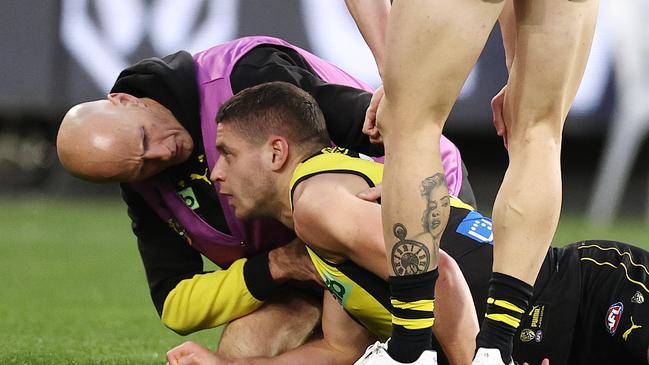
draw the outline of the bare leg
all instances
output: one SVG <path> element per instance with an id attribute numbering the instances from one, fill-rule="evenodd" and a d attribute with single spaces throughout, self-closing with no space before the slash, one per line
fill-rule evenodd
<path id="1" fill-rule="evenodd" d="M 494 251 L 494 271 L 514 276 L 529 284 L 533 284 L 555 232 L 559 217 L 562 196 L 560 164 L 561 136 L 564 122 L 581 80 L 589 54 L 596 20 L 598 0 L 516 0 L 515 4 L 517 28 L 516 51 L 510 73 L 504 105 L 504 111 L 508 134 L 510 163 L 494 205 L 494 232 L 496 245 Z"/>
<path id="2" fill-rule="evenodd" d="M 223 333 L 217 352 L 229 358 L 238 358 L 262 356 L 275 356 L 294 348 L 320 335 L 319 327 L 322 311 L 322 302 L 312 295 L 296 290 L 285 290 L 276 294 L 257 310 L 228 324 Z"/>
<path id="3" fill-rule="evenodd" d="M 502 8 L 503 0 L 484 1 L 468 0 L 438 1 L 404 0 L 394 2 L 388 25 L 384 82 L 385 96 L 378 110 L 378 126 L 383 137 L 386 153 L 383 187 L 382 207 L 383 225 L 390 276 L 391 293 L 394 307 L 406 317 L 409 311 L 432 312 L 434 299 L 417 294 L 428 290 L 419 288 L 422 280 L 414 277 L 422 275 L 429 276 L 433 285 L 436 274 L 439 239 L 447 224 L 449 211 L 448 192 L 442 168 L 438 141 L 446 119 Z M 424 335 L 423 320 L 418 326 L 404 318 L 393 318 L 393 335 L 388 349 L 391 356 L 402 362 L 413 361 L 412 355 L 422 352 L 413 343 L 426 343 L 421 337 L 412 342 L 413 336 Z M 413 310 L 413 302 L 430 303 L 430 307 L 420 306 Z M 431 312 L 430 327 L 434 323 Z M 413 314 L 412 318 L 422 318 Z"/>
<path id="4" fill-rule="evenodd" d="M 532 287 L 556 229 L 559 217 L 562 197 L 560 164 L 561 136 L 564 122 L 581 80 L 590 49 L 597 13 L 598 0 L 515 0 L 514 4 L 516 32 L 514 53 L 503 108 L 503 115 L 507 130 L 510 163 L 495 202 L 493 216 L 495 240 L 493 274 L 489 294 L 486 316 L 477 339 L 478 348 L 497 348 L 506 364 L 511 357 L 512 339 L 532 294 Z"/>

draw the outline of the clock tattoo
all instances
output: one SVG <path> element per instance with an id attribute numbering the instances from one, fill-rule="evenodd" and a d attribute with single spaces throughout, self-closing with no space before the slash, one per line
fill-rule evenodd
<path id="1" fill-rule="evenodd" d="M 401 276 L 419 274 L 427 272 L 430 264 L 430 253 L 428 248 L 421 242 L 406 239 L 407 233 L 406 227 L 400 223 L 396 223 L 393 227 L 393 233 L 399 240 L 394 245 L 391 252 L 391 261 L 393 270 L 396 276 Z"/>

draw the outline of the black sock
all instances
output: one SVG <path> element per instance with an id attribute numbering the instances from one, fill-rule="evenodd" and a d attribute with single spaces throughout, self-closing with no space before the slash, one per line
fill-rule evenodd
<path id="1" fill-rule="evenodd" d="M 392 325 L 393 329 L 392 336 L 388 345 L 388 353 L 394 360 L 404 363 L 410 363 L 416 361 L 425 350 L 431 349 L 432 337 L 432 327 L 434 323 L 434 290 L 436 281 L 438 277 L 438 270 L 436 269 L 422 274 L 402 276 L 390 276 L 388 280 L 390 286 L 392 310 Z"/>
<path id="2" fill-rule="evenodd" d="M 520 324 L 521 319 L 528 307 L 528 304 L 533 292 L 533 287 L 526 283 L 516 278 L 502 273 L 494 272 L 490 281 L 489 295 L 485 317 L 482 323 L 480 331 L 476 339 L 477 348 L 499 348 L 504 364 L 511 362 L 513 342 L 513 338 Z"/>

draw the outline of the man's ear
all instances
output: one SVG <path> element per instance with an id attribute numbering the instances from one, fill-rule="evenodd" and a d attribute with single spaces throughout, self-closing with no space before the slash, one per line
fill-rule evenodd
<path id="1" fill-rule="evenodd" d="M 278 136 L 270 136 L 268 143 L 270 155 L 270 162 L 272 171 L 277 171 L 281 169 L 285 166 L 288 161 L 289 153 L 289 145 L 287 141 L 284 137 Z"/>
<path id="2" fill-rule="evenodd" d="M 139 105 L 143 102 L 138 98 L 132 95 L 125 93 L 111 93 L 107 95 L 108 101 L 115 105 L 121 104 L 122 105 Z"/>

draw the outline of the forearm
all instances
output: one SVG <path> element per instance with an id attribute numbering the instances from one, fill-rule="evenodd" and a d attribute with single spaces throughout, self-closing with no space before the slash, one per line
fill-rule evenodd
<path id="1" fill-rule="evenodd" d="M 274 279 L 270 273 L 268 261 L 266 254 L 261 254 L 251 259 L 241 259 L 234 262 L 228 269 L 199 275 L 182 281 L 167 295 L 161 317 L 163 322 L 166 326 L 180 334 L 186 334 L 203 329 L 215 327 L 221 325 L 250 313 L 262 305 L 264 301 L 278 285 L 278 281 Z"/>
<path id="2" fill-rule="evenodd" d="M 338 364 L 343 365 L 350 364 L 359 358 L 364 348 L 337 348 L 328 343 L 325 339 L 311 342 L 289 351 L 275 357 L 260 357 L 237 359 L 231 360 L 230 365 L 266 365 L 303 364 L 307 363 L 311 365 L 334 365 Z"/>
<path id="3" fill-rule="evenodd" d="M 433 329 L 435 335 L 442 347 L 450 362 L 459 364 L 470 363 L 474 355 L 475 339 L 479 329 L 476 312 L 468 285 L 456 262 L 443 251 L 439 252 L 439 276 L 436 286 L 437 299 L 435 305 L 435 314 L 436 320 Z"/>
<path id="4" fill-rule="evenodd" d="M 513 0 L 507 0 L 499 17 L 499 23 L 503 40 L 503 44 L 505 52 L 507 69 L 510 70 L 515 55 L 517 34 L 516 27 L 516 17 Z"/>
<path id="5" fill-rule="evenodd" d="M 380 74 L 383 75 L 383 70 L 385 51 L 385 37 L 390 9 L 390 2 L 387 0 L 345 0 L 347 6 L 350 13 L 354 19 L 362 35 L 369 47 L 375 59 Z"/>

